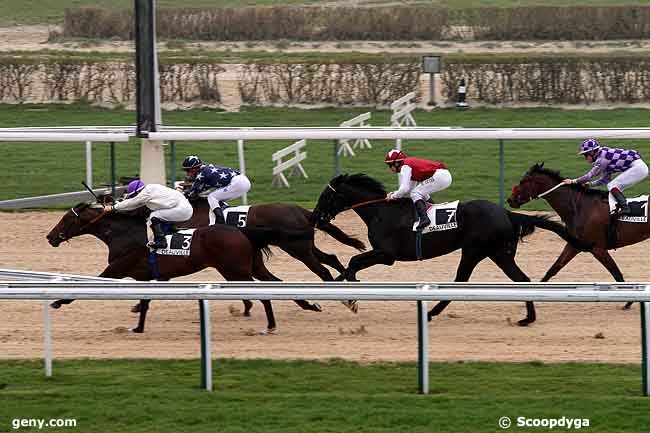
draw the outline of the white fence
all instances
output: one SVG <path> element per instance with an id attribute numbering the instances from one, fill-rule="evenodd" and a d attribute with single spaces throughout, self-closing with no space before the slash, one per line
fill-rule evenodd
<path id="1" fill-rule="evenodd" d="M 306 140 L 302 139 L 283 149 L 272 154 L 272 161 L 277 164 L 273 167 L 273 178 L 272 185 L 279 186 L 290 187 L 289 183 L 284 173 L 284 171 L 291 168 L 292 170 L 288 175 L 296 174 L 301 175 L 305 178 L 309 177 L 300 163 L 307 158 L 307 152 L 302 150 L 306 145 Z M 283 158 L 293 153 L 292 157 L 287 160 L 283 160 Z"/>
<path id="2" fill-rule="evenodd" d="M 339 140 L 339 146 L 338 155 L 343 154 L 343 156 L 355 156 L 353 149 L 357 148 L 362 149 L 366 148 L 371 150 L 372 146 L 367 138 L 356 138 L 351 146 L 350 144 L 350 140 Z M 346 128 L 355 127 L 366 127 L 370 126 L 368 122 L 371 117 L 371 112 L 366 112 L 349 120 L 345 121 L 340 124 L 340 127 Z"/>
<path id="3" fill-rule="evenodd" d="M 643 394 L 650 395 L 650 377 L 648 369 L 648 331 L 650 315 L 650 283 L 617 283 L 613 284 L 567 283 L 408 283 L 386 282 L 380 283 L 286 282 L 139 282 L 122 280 L 90 281 L 72 281 L 83 277 L 50 274 L 52 281 L 43 280 L 48 274 L 38 273 L 33 275 L 38 281 L 0 281 L 0 299 L 14 299 L 51 300 L 63 298 L 86 299 L 126 299 L 201 300 L 202 384 L 205 389 L 211 390 L 210 319 L 206 300 L 232 300 L 255 299 L 290 300 L 304 299 L 325 300 L 356 299 L 366 301 L 417 301 L 418 328 L 419 392 L 428 393 L 428 350 L 427 301 L 530 301 L 563 302 L 644 302 L 641 312 L 643 383 Z M 50 341 L 49 308 L 44 303 L 46 370 L 51 363 L 49 348 Z M 0 270 L 0 278 L 29 279 L 31 273 L 6 270 Z"/>

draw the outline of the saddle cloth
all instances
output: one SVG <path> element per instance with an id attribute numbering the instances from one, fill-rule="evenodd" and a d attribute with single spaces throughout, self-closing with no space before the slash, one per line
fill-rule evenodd
<path id="1" fill-rule="evenodd" d="M 641 223 L 646 223 L 648 219 L 648 195 L 643 195 L 627 199 L 627 202 L 631 209 L 631 214 L 629 215 L 621 216 L 617 219 L 622 222 Z M 614 211 L 615 209 L 610 209 L 610 211 Z"/>
<path id="2" fill-rule="evenodd" d="M 156 250 L 157 255 L 189 256 L 190 254 L 191 242 L 195 229 L 184 229 L 165 236 L 167 243 L 167 248 Z"/>
<path id="3" fill-rule="evenodd" d="M 250 206 L 246 205 L 238 206 L 228 207 L 223 209 L 224 217 L 226 224 L 234 227 L 243 228 L 247 226 L 247 219 L 248 213 Z"/>
<path id="4" fill-rule="evenodd" d="M 423 229 L 422 232 L 424 234 L 436 231 L 443 231 L 457 228 L 457 220 L 456 216 L 459 200 L 451 202 L 439 203 L 428 206 L 427 213 L 431 222 L 428 226 Z M 415 231 L 419 221 L 416 220 L 413 225 L 413 231 Z"/>

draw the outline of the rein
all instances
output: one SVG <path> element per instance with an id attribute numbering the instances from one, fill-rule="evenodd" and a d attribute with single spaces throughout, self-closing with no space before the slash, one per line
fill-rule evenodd
<path id="1" fill-rule="evenodd" d="M 92 219 L 87 223 L 80 228 L 79 231 L 82 232 L 88 227 L 92 225 L 104 217 L 107 213 L 105 212 L 101 212 L 101 213 Z M 73 212 L 78 218 L 79 216 L 73 209 Z"/>
<path id="2" fill-rule="evenodd" d="M 540 194 L 533 198 L 533 200 L 541 198 L 550 193 L 554 191 L 560 187 L 564 185 L 564 183 L 559 183 L 559 184 Z"/>
<path id="3" fill-rule="evenodd" d="M 386 198 L 381 198 L 379 199 L 375 199 L 362 202 L 356 204 L 349 207 L 347 207 L 341 210 L 341 212 L 345 211 L 346 210 L 350 210 L 365 206 L 371 204 L 388 201 Z M 339 193 L 328 183 L 327 186 L 335 193 Z"/>

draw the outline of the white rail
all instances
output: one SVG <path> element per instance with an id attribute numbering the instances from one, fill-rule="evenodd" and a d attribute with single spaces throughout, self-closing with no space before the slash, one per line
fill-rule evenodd
<path id="1" fill-rule="evenodd" d="M 418 379 L 420 393 L 428 393 L 428 354 L 427 301 L 531 301 L 564 302 L 644 302 L 641 310 L 643 394 L 650 395 L 650 372 L 648 366 L 649 347 L 648 343 L 650 310 L 650 283 L 463 283 L 437 283 L 370 282 L 366 283 L 334 282 L 140 282 L 122 280 L 109 280 L 71 275 L 39 273 L 13 270 L 0 270 L 0 287 L 0 299 L 24 300 L 28 299 L 45 301 L 59 298 L 96 300 L 109 299 L 123 299 L 199 300 L 201 323 L 201 344 L 202 386 L 208 390 L 212 389 L 210 338 L 210 317 L 206 300 L 276 299 L 289 300 L 301 299 L 324 300 L 354 299 L 372 301 L 417 301 L 418 329 Z M 44 339 L 46 374 L 51 375 L 51 340 L 48 308 L 44 304 Z"/>

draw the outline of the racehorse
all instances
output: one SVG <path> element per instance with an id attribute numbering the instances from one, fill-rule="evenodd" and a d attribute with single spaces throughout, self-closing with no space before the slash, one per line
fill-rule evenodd
<path id="1" fill-rule="evenodd" d="M 145 219 L 142 215 L 120 213 L 103 213 L 103 205 L 83 203 L 74 207 L 64 215 L 46 237 L 52 246 L 57 247 L 63 242 L 80 235 L 87 234 L 94 235 L 109 247 L 108 266 L 99 276 L 109 278 L 124 278 L 129 277 L 141 281 L 148 281 L 154 279 L 165 280 L 197 272 L 208 267 L 216 268 L 226 280 L 241 281 L 252 281 L 255 250 L 246 236 L 238 229 L 223 225 L 205 227 L 196 229 L 193 235 L 188 256 L 175 256 L 157 255 L 158 276 L 154 275 L 149 261 L 150 255 L 149 249 L 145 246 L 147 241 L 147 231 Z M 263 301 L 268 321 L 267 327 L 271 332 L 276 326 L 270 301 Z M 132 330 L 139 333 L 144 331 L 148 303 L 141 305 L 138 326 Z M 51 307 L 57 308 L 74 300 L 65 299 L 52 302 Z M 308 232 L 296 236 L 303 238 L 312 235 Z"/>
<path id="2" fill-rule="evenodd" d="M 576 184 L 567 185 L 553 189 L 565 179 L 558 172 L 545 168 L 542 163 L 532 166 L 525 174 L 518 184 L 513 187 L 512 192 L 507 201 L 511 207 L 516 208 L 534 199 L 543 198 L 555 211 L 566 225 L 569 233 L 582 241 L 593 244 L 590 252 L 609 272 L 616 281 L 624 282 L 622 273 L 614 260 L 608 252 L 608 249 L 614 249 L 637 243 L 650 237 L 650 222 L 641 223 L 617 222 L 615 243 L 610 243 L 609 234 L 610 214 L 607 191 L 592 189 Z M 543 277 L 542 281 L 548 281 L 554 276 L 580 252 L 573 244 L 567 244 L 560 255 Z M 630 302 L 625 307 L 629 308 Z"/>
<path id="3" fill-rule="evenodd" d="M 273 245 L 278 247 L 294 258 L 300 261 L 324 281 L 334 281 L 333 276 L 323 264 L 332 267 L 340 273 L 344 272 L 345 268 L 336 255 L 323 252 L 315 245 L 313 237 L 314 228 L 310 221 L 312 212 L 297 205 L 284 203 L 270 203 L 250 206 L 243 231 L 256 248 L 261 249 Z M 194 212 L 192 218 L 188 221 L 178 224 L 179 227 L 203 227 L 208 225 L 210 208 L 206 198 L 200 197 L 192 201 Z M 317 227 L 340 242 L 364 252 L 366 247 L 363 242 L 349 235 L 331 223 L 325 223 Z M 281 281 L 265 267 L 260 254 L 254 267 L 256 271 L 255 278 L 265 281 Z M 294 231 L 305 232 L 311 232 L 313 236 L 302 238 L 288 238 L 283 234 Z M 313 310 L 308 302 L 304 301 L 296 302 L 304 309 Z M 355 312 L 357 307 L 355 303 L 343 302 L 346 306 Z M 244 314 L 248 315 L 252 304 L 246 300 Z"/>
<path id="4" fill-rule="evenodd" d="M 462 255 L 454 281 L 468 281 L 475 267 L 486 258 L 490 258 L 511 280 L 526 282 L 531 281 L 515 262 L 515 256 L 518 244 L 523 238 L 533 233 L 536 227 L 552 231 L 570 242 L 575 242 L 568 234 L 565 227 L 542 216 L 532 216 L 510 212 L 486 200 L 474 200 L 459 203 L 456 211 L 457 228 L 443 231 L 436 231 L 421 235 L 421 258 L 426 259 L 437 257 L 461 249 Z M 363 174 L 339 175 L 332 179 L 321 194 L 311 220 L 316 226 L 333 219 L 338 213 L 353 208 L 368 227 L 368 236 L 373 250 L 351 257 L 347 270 L 340 278 L 357 282 L 356 273 L 377 264 L 392 265 L 397 261 L 418 261 L 416 232 L 412 229 L 415 217 L 411 199 L 386 200 L 386 191 L 381 183 Z M 527 317 L 517 322 L 523 327 L 537 320 L 533 302 L 527 302 Z M 428 314 L 428 320 L 441 313 L 451 301 L 440 301 Z"/>

